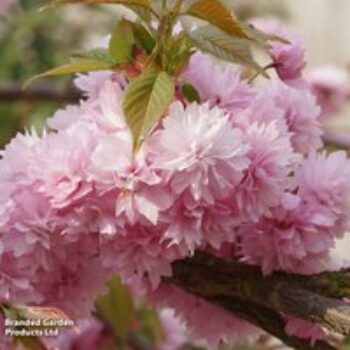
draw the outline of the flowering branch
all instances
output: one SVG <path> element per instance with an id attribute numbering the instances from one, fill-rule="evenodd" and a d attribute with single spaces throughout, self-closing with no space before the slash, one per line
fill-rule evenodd
<path id="1" fill-rule="evenodd" d="M 321 324 L 332 331 L 346 335 L 350 335 L 350 306 L 344 302 L 334 298 L 339 296 L 340 292 L 337 287 L 344 286 L 348 275 L 348 271 L 332 272 L 307 277 L 293 274 L 276 273 L 269 276 L 263 276 L 259 268 L 242 264 L 235 261 L 225 261 L 205 253 L 197 253 L 194 257 L 173 264 L 174 275 L 170 281 L 188 292 L 221 306 L 228 310 L 265 330 L 281 339 L 285 343 L 301 349 L 310 349 L 305 343 L 297 346 L 295 339 L 286 335 L 283 329 L 284 322 L 280 314 L 287 315 Z M 321 342 L 317 349 L 330 349 L 333 347 Z M 331 283 L 340 280 L 343 276 L 342 284 Z"/>

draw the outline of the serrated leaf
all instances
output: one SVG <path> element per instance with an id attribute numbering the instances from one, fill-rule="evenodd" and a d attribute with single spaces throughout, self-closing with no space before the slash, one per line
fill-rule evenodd
<path id="1" fill-rule="evenodd" d="M 97 60 L 84 60 L 82 61 L 69 63 L 59 67 L 54 68 L 50 70 L 35 76 L 29 79 L 24 83 L 23 88 L 27 87 L 35 81 L 42 78 L 48 77 L 65 75 L 83 72 L 93 71 L 100 70 L 107 70 L 112 68 L 113 64 L 108 63 Z"/>
<path id="2" fill-rule="evenodd" d="M 136 40 L 143 49 L 147 54 L 151 54 L 156 44 L 155 40 L 149 32 L 144 26 L 140 24 L 134 23 L 133 25 L 133 29 L 134 35 Z"/>
<path id="3" fill-rule="evenodd" d="M 124 19 L 122 19 L 118 24 L 111 37 L 109 41 L 109 51 L 110 55 L 114 58 L 117 64 L 124 64 L 129 63 L 132 59 L 133 49 L 135 41 L 133 32 L 132 23 Z"/>
<path id="4" fill-rule="evenodd" d="M 245 32 L 249 34 L 250 38 L 254 39 L 255 42 L 268 49 L 270 45 L 267 43 L 270 41 L 278 41 L 285 44 L 290 44 L 290 42 L 286 39 L 274 34 L 269 34 L 262 31 L 256 28 L 251 25 L 245 23 L 241 23 L 242 27 L 244 28 Z"/>
<path id="5" fill-rule="evenodd" d="M 233 11 L 229 8 L 220 0 L 195 0 L 197 1 L 192 1 L 186 12 L 186 14 L 196 17 L 205 21 L 217 27 L 231 35 L 241 38 L 250 39 L 249 35 L 245 31 L 235 16 Z"/>
<path id="6" fill-rule="evenodd" d="M 81 61 L 82 59 L 87 60 L 94 60 L 103 62 L 111 64 L 116 64 L 116 60 L 110 55 L 109 50 L 101 48 L 97 48 L 89 51 L 79 52 L 74 53 L 72 57 L 73 60 L 77 59 Z"/>
<path id="7" fill-rule="evenodd" d="M 224 32 L 212 26 L 205 26 L 199 28 L 196 30 L 189 33 L 190 36 L 196 45 L 198 47 L 202 50 L 211 54 L 221 59 L 231 62 L 247 66 L 255 70 L 266 77 L 268 77 L 262 68 L 254 60 L 251 50 L 251 42 L 245 39 L 233 37 L 228 35 Z"/>
<path id="8" fill-rule="evenodd" d="M 187 101 L 191 103 L 194 102 L 195 102 L 199 103 L 200 101 L 199 93 L 193 85 L 189 83 L 186 83 L 182 85 L 182 92 Z"/>
<path id="9" fill-rule="evenodd" d="M 126 89 L 123 103 L 123 107 L 126 119 L 134 137 L 134 144 L 137 148 L 143 140 L 153 128 L 160 118 L 166 111 L 171 102 L 173 101 L 175 92 L 175 86 L 174 79 L 165 72 L 158 72 L 155 68 L 150 68 L 145 71 L 137 78 L 130 83 Z"/>
<path id="10" fill-rule="evenodd" d="M 113 277 L 109 284 L 109 289 L 107 294 L 101 296 L 96 300 L 95 305 L 97 315 L 108 327 L 114 334 L 122 345 L 126 344 L 128 335 L 131 328 L 131 323 L 134 317 L 134 305 L 131 296 L 127 287 L 123 285 L 119 277 Z"/>
<path id="11" fill-rule="evenodd" d="M 133 5 L 145 7 L 150 7 L 150 0 L 54 0 L 49 3 L 49 4 L 42 7 L 41 6 L 41 10 L 44 10 L 52 8 L 60 5 L 71 4 L 112 4 L 129 5 Z"/>

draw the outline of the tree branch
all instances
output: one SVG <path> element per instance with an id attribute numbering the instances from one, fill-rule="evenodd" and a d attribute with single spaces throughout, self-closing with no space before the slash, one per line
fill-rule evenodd
<path id="1" fill-rule="evenodd" d="M 41 101 L 66 102 L 74 103 L 78 101 L 82 97 L 81 93 L 77 90 L 73 88 L 58 88 L 45 84 L 34 86 L 24 90 L 19 84 L 10 83 L 4 84 L 3 82 L 0 86 L 0 101 L 6 102 L 23 101 L 28 101 L 32 102 Z"/>
<path id="2" fill-rule="evenodd" d="M 286 345 L 299 350 L 308 350 L 313 348 L 308 341 L 292 336 L 287 335 L 284 330 L 285 321 L 283 319 L 278 313 L 264 307 L 254 304 L 241 301 L 237 299 L 225 298 L 214 299 L 216 298 L 207 300 L 222 307 L 226 310 L 231 312 L 242 319 L 243 319 L 260 328 L 279 339 Z M 335 350 L 332 346 L 323 341 L 318 341 L 314 344 L 314 348 L 320 350 Z"/>
<path id="3" fill-rule="evenodd" d="M 263 276 L 259 268 L 239 263 L 235 261 L 226 261 L 204 253 L 198 253 L 192 258 L 173 263 L 173 277 L 168 281 L 195 295 L 218 305 L 265 330 L 281 339 L 285 343 L 293 346 L 297 349 L 310 349 L 311 347 L 303 343 L 296 343 L 296 339 L 287 336 L 284 331 L 283 315 L 299 318 L 320 324 L 335 332 L 346 335 L 350 335 L 350 305 L 338 299 L 332 297 L 332 293 L 337 291 L 334 285 L 334 278 L 339 279 L 339 272 L 322 274 L 311 276 L 301 276 L 294 274 L 277 273 L 270 276 Z M 333 349 L 326 343 L 322 342 L 316 349 Z"/>

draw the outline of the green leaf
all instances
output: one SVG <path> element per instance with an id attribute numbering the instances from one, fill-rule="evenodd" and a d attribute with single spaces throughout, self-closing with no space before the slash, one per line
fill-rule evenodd
<path id="1" fill-rule="evenodd" d="M 13 306 L 9 304 L 0 304 L 0 311 L 4 318 L 15 321 L 18 320 L 33 319 L 25 315 L 25 313 L 31 307 L 25 307 Z M 28 350 L 47 350 L 47 348 L 39 337 L 13 337 L 13 341 L 15 345 L 17 344 L 21 344 L 21 348 Z M 22 327 L 28 329 L 31 327 Z"/>
<path id="2" fill-rule="evenodd" d="M 153 345 L 157 344 L 164 340 L 164 333 L 162 327 L 161 321 L 158 314 L 156 310 L 151 309 L 147 307 L 143 307 L 138 310 L 137 314 L 139 322 L 141 323 L 141 327 L 140 331 L 143 336 Z"/>
<path id="3" fill-rule="evenodd" d="M 134 139 L 134 144 L 137 149 L 142 141 L 148 134 L 166 111 L 171 102 L 173 101 L 175 92 L 175 86 L 174 79 L 165 72 L 158 72 L 155 68 L 150 68 L 145 71 L 137 78 L 130 83 L 126 89 L 123 103 L 123 107 L 128 124 L 132 132 Z"/>
<path id="4" fill-rule="evenodd" d="M 161 57 L 163 70 L 167 71 L 170 75 L 174 76 L 178 76 L 188 64 L 190 58 L 194 51 L 194 46 L 192 40 L 187 33 L 183 32 L 174 37 L 169 38 L 162 48 L 162 53 Z"/>
<path id="5" fill-rule="evenodd" d="M 95 60 L 89 59 L 91 60 L 84 60 L 79 62 L 75 62 L 69 63 L 64 65 L 50 70 L 35 76 L 29 79 L 24 83 L 23 88 L 25 88 L 32 84 L 35 81 L 42 78 L 53 76 L 58 76 L 77 73 L 84 72 L 100 70 L 105 70 L 113 68 L 113 64 L 107 63 L 99 60 Z"/>
<path id="6" fill-rule="evenodd" d="M 250 39 L 249 35 L 245 31 L 235 16 L 233 11 L 229 8 L 220 0 L 198 0 L 194 1 L 190 1 L 190 5 L 185 13 L 203 20 L 217 27 L 231 35 L 237 37 L 241 38 Z"/>
<path id="7" fill-rule="evenodd" d="M 95 305 L 97 316 L 105 323 L 118 339 L 122 346 L 126 344 L 129 333 L 131 329 L 131 324 L 134 317 L 134 305 L 131 296 L 127 287 L 123 285 L 119 277 L 113 277 L 109 284 L 109 290 L 107 294 L 101 296 L 96 300 Z"/>
<path id="8" fill-rule="evenodd" d="M 155 40 L 149 32 L 143 25 L 135 23 L 133 23 L 133 29 L 134 35 L 136 40 L 143 49 L 147 54 L 151 54 L 156 44 Z"/>
<path id="9" fill-rule="evenodd" d="M 41 6 L 41 10 L 44 10 L 52 8 L 60 5 L 71 4 L 111 4 L 132 5 L 141 6 L 143 7 L 150 8 L 150 0 L 54 0 L 49 3 L 49 4 L 42 7 Z"/>
<path id="10" fill-rule="evenodd" d="M 110 55 L 114 58 L 117 64 L 124 64 L 128 63 L 132 60 L 133 50 L 134 45 L 135 41 L 133 32 L 132 23 L 124 19 L 122 19 L 118 24 L 110 39 L 109 44 L 109 51 Z"/>
<path id="11" fill-rule="evenodd" d="M 189 33 L 189 34 L 196 46 L 202 50 L 211 54 L 221 59 L 231 62 L 247 66 L 255 70 L 266 77 L 268 77 L 262 68 L 254 60 L 251 50 L 251 42 L 245 39 L 229 36 L 224 32 L 212 26 L 205 26 L 197 29 Z"/>
<path id="12" fill-rule="evenodd" d="M 109 50 L 101 48 L 97 48 L 86 52 L 78 52 L 73 54 L 72 58 L 73 60 L 77 59 L 81 61 L 82 59 L 85 60 L 94 60 L 103 62 L 111 64 L 116 64 L 116 60 L 113 58 L 109 52 Z"/>
<path id="13" fill-rule="evenodd" d="M 191 103 L 194 102 L 195 102 L 199 103 L 200 101 L 199 93 L 193 85 L 189 83 L 186 83 L 182 85 L 182 92 L 187 101 Z"/>
<path id="14" fill-rule="evenodd" d="M 346 337 L 342 343 L 339 350 L 350 350 L 350 337 Z"/>
<path id="15" fill-rule="evenodd" d="M 249 34 L 250 38 L 254 39 L 255 42 L 268 49 L 270 45 L 267 43 L 270 41 L 278 41 L 285 44 L 291 44 L 288 40 L 281 37 L 277 35 L 271 34 L 266 33 L 256 28 L 251 25 L 245 23 L 241 23 L 242 26 L 247 34 Z"/>

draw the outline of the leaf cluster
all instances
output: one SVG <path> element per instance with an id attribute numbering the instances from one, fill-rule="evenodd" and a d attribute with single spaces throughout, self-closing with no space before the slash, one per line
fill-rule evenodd
<path id="1" fill-rule="evenodd" d="M 123 105 L 125 116 L 134 138 L 134 146 L 136 151 L 165 113 L 176 94 L 177 78 L 188 65 L 191 56 L 197 49 L 209 53 L 220 59 L 245 66 L 265 76 L 266 72 L 255 60 L 252 53 L 252 46 L 256 45 L 264 50 L 268 50 L 270 40 L 284 40 L 274 36 L 269 36 L 242 22 L 236 17 L 233 9 L 223 0 L 102 0 L 54 0 L 43 8 L 50 8 L 65 4 L 108 4 L 123 5 L 136 14 L 137 19 L 133 21 L 121 18 L 111 36 L 107 49 L 100 49 L 78 55 L 69 63 L 34 77 L 29 83 L 37 78 L 97 70 L 111 69 L 125 75 L 130 81 L 125 93 Z M 198 94 L 193 86 L 187 84 L 179 89 L 183 97 L 191 102 L 198 101 Z M 187 25 L 186 18 L 191 18 L 194 26 Z M 181 24 L 183 29 L 179 32 L 176 26 Z"/>

